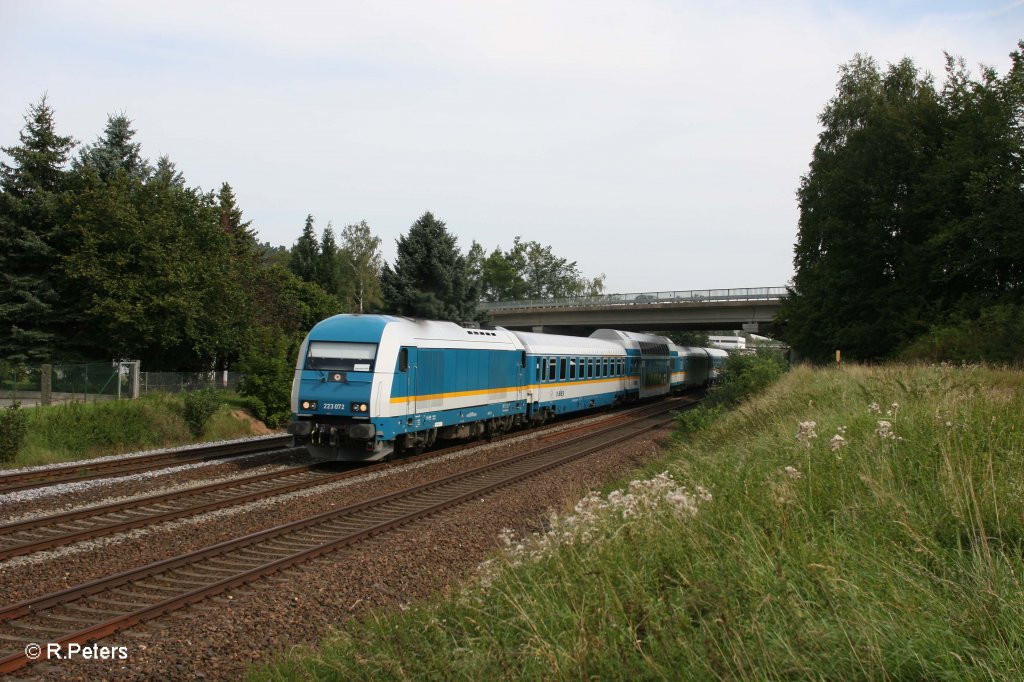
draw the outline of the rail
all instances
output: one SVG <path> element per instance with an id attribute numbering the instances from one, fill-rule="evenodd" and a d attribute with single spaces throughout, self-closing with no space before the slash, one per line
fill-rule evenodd
<path id="1" fill-rule="evenodd" d="M 26 471 L 14 470 L 0 474 L 0 495 L 43 486 L 127 475 L 163 468 L 235 456 L 280 450 L 290 446 L 291 436 L 271 436 L 223 443 L 187 446 L 156 453 L 120 458 L 85 460 L 62 466 L 33 469 Z"/>
<path id="2" fill-rule="evenodd" d="M 0 608 L 0 673 L 10 673 L 32 662 L 30 647 L 24 647 L 28 638 L 58 644 L 83 643 L 103 637 L 241 585 L 437 513 L 583 457 L 672 421 L 665 413 L 682 406 L 670 401 L 637 412 L 633 421 L 600 429 L 590 434 L 532 450 L 410 488 L 258 532 L 53 593 Z"/>
<path id="3" fill-rule="evenodd" d="M 760 287 L 762 288 L 717 289 L 647 292 L 574 297 L 566 298 L 487 302 L 480 302 L 480 308 L 487 311 L 498 311 L 537 308 L 564 308 L 630 305 L 697 304 L 738 301 L 759 301 L 780 300 L 788 296 L 787 287 Z"/>

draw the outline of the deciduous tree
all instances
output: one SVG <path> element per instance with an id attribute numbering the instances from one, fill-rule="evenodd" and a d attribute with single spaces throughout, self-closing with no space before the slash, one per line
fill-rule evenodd
<path id="1" fill-rule="evenodd" d="M 799 190 L 800 217 L 791 294 L 780 315 L 787 340 L 806 357 L 823 360 L 839 348 L 852 358 L 879 358 L 893 355 L 929 330 L 947 325 L 961 338 L 976 320 L 979 330 L 991 319 L 1008 319 L 1024 297 L 1024 119 L 1024 41 L 1011 56 L 1012 66 L 1005 78 L 986 66 L 979 80 L 970 75 L 962 60 L 947 56 L 946 81 L 941 91 L 907 59 L 881 70 L 871 58 L 859 55 L 841 69 L 837 92 L 819 117 L 823 128 Z M 931 332 L 932 338 L 951 336 Z"/>
<path id="2" fill-rule="evenodd" d="M 381 239 L 373 234 L 365 220 L 358 223 L 348 225 L 342 230 L 339 256 L 340 276 L 341 284 L 349 310 L 359 313 L 367 312 L 379 306 L 382 302 L 381 281 L 383 258 L 380 252 Z"/>

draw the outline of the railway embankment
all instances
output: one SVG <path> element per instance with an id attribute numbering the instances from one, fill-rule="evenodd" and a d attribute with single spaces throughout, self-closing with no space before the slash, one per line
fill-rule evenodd
<path id="1" fill-rule="evenodd" d="M 186 407 L 186 399 L 180 395 L 156 394 L 134 400 L 89 402 L 78 402 L 19 410 L 25 436 L 14 449 L 12 439 L 6 431 L 1 435 L 6 446 L 0 458 L 0 469 L 69 462 L 156 448 L 179 446 L 199 442 L 224 440 L 271 433 L 264 424 L 250 416 L 244 408 L 242 400 L 231 394 L 216 394 L 217 400 L 204 420 L 198 437 L 189 422 L 190 414 Z"/>
<path id="2" fill-rule="evenodd" d="M 379 610 L 351 619 L 312 648 L 293 650 L 249 672 L 255 679 L 594 678 L 965 678 L 1020 679 L 1024 662 L 1024 372 L 964 366 L 853 366 L 838 370 L 793 369 L 768 391 L 726 412 L 688 419 L 673 445 L 643 472 L 597 492 L 552 516 L 536 534 L 509 527 L 499 535 L 505 550 L 476 568 L 460 586 L 402 610 Z"/>

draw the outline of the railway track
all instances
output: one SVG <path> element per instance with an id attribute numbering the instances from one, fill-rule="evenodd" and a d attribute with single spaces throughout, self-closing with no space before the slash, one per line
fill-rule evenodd
<path id="1" fill-rule="evenodd" d="M 263 577 L 482 496 L 626 440 L 671 421 L 668 412 L 681 406 L 676 401 L 633 410 L 633 419 L 610 424 L 562 442 L 535 447 L 531 451 L 378 498 L 283 525 L 0 609 L 0 672 L 12 672 L 32 662 L 23 648 L 29 642 L 83 644 Z"/>
<path id="2" fill-rule="evenodd" d="M 203 513 L 308 488 L 325 485 L 351 477 L 395 466 L 401 464 L 388 463 L 352 468 L 343 472 L 324 471 L 321 465 L 314 463 L 172 492 L 153 495 L 0 525 L 0 561 L 100 537 Z M 580 425 L 548 434 L 538 433 L 538 441 L 543 442 L 593 428 L 593 425 Z M 415 461 L 421 462 L 479 444 L 469 443 L 418 456 Z M 607 417 L 601 424 L 609 425 L 630 419 L 633 411 L 648 409 L 640 407 Z M 507 437 L 521 436 L 517 433 Z"/>
<path id="3" fill-rule="evenodd" d="M 0 495 L 61 483 L 74 482 L 126 475 L 175 466 L 285 448 L 290 445 L 290 436 L 275 436 L 266 438 L 188 448 L 126 458 L 90 462 L 86 461 L 64 466 L 28 471 L 0 474 Z"/>
<path id="4" fill-rule="evenodd" d="M 359 470 L 340 473 L 321 470 L 316 463 L 285 469 L 168 493 L 158 494 L 49 516 L 39 517 L 0 526 L 0 561 L 10 558 L 180 518 L 198 515 L 210 511 L 332 482 L 363 472 Z"/>

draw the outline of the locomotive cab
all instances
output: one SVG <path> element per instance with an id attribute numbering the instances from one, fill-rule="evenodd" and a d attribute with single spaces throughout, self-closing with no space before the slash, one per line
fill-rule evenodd
<path id="1" fill-rule="evenodd" d="M 342 449 L 363 458 L 381 458 L 387 455 L 386 445 L 377 439 L 377 430 L 371 419 L 371 409 L 375 368 L 379 344 L 365 341 L 309 340 L 300 352 L 295 381 L 298 385 L 293 418 L 288 427 L 294 445 L 306 445 L 314 455 L 334 459 Z"/>

